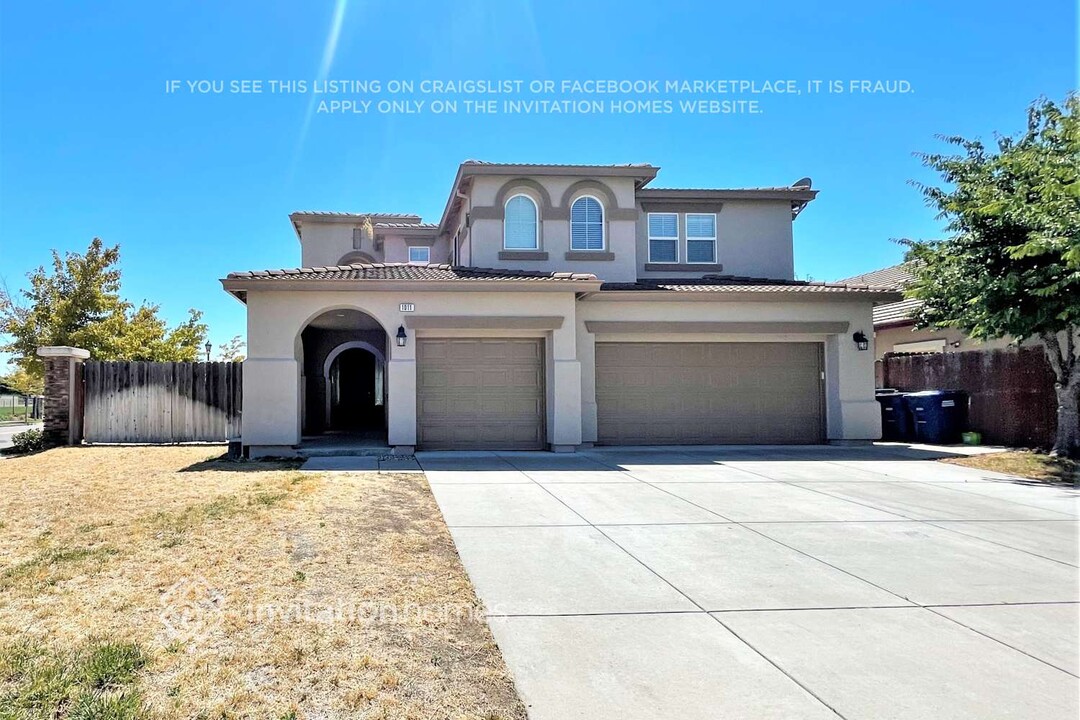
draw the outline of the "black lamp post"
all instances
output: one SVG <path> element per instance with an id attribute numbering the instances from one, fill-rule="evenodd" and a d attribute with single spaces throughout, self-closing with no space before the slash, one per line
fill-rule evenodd
<path id="1" fill-rule="evenodd" d="M 204 347 L 206 354 L 206 358 L 207 362 L 210 362 L 210 357 L 212 349 L 212 344 L 209 340 L 205 343 Z"/>

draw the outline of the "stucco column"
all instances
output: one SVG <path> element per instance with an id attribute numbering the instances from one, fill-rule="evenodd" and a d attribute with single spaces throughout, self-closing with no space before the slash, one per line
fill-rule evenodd
<path id="1" fill-rule="evenodd" d="M 881 436 L 880 405 L 874 400 L 874 354 L 872 344 L 868 350 L 859 351 L 849 333 L 829 335 L 825 344 L 827 434 L 828 440 L 878 440 Z"/>
<path id="2" fill-rule="evenodd" d="M 388 443 L 396 453 L 410 454 L 415 448 L 417 440 L 417 389 L 416 336 L 415 331 L 410 331 L 404 347 L 397 347 L 393 335 L 388 336 L 389 356 L 386 375 L 388 404 L 387 411 L 387 425 Z"/>
<path id="3" fill-rule="evenodd" d="M 595 443 L 598 438 L 598 412 L 596 398 L 596 384 L 595 361 L 596 339 L 595 335 L 587 331 L 584 321 L 580 319 L 576 322 L 577 330 L 576 339 L 578 356 L 580 368 L 581 384 L 582 443 Z"/>
<path id="4" fill-rule="evenodd" d="M 79 365 L 91 356 L 88 350 L 67 346 L 47 346 L 37 348 L 37 355 L 43 359 L 45 379 L 43 431 L 45 447 L 80 444 L 82 440 L 82 416 L 81 387 L 77 387 Z"/>
<path id="5" fill-rule="evenodd" d="M 552 331 L 550 345 L 549 384 L 550 390 L 548 394 L 550 424 L 548 441 L 551 451 L 573 451 L 582 442 L 581 365 L 577 356 L 575 317 L 571 314 L 561 328 Z"/>
<path id="6" fill-rule="evenodd" d="M 299 402 L 299 363 L 293 358 L 255 358 L 245 359 L 243 373 L 244 401 L 242 421 L 242 440 L 245 447 L 292 446 L 300 443 Z"/>

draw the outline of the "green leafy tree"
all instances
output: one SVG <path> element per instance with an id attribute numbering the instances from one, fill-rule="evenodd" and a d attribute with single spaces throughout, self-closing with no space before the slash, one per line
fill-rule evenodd
<path id="1" fill-rule="evenodd" d="M 1077 118 L 1078 96 L 1073 94 L 1060 107 L 1045 99 L 1030 106 L 1026 131 L 1017 137 L 998 137 L 992 149 L 982 143 L 958 137 L 943 138 L 962 151 L 956 154 L 921 154 L 924 164 L 940 173 L 947 187 L 919 186 L 927 201 L 948 222 L 951 238 L 937 241 L 906 241 L 914 281 L 907 289 L 908 296 L 924 301 L 918 323 L 924 327 L 957 327 L 979 340 L 1011 336 L 1019 341 L 1040 338 L 1055 376 L 1058 406 L 1055 454 L 1080 456 L 1080 231 L 1080 124 Z"/>
<path id="2" fill-rule="evenodd" d="M 15 297 L 5 289 L 0 292 L 0 332 L 10 338 L 0 349 L 13 354 L 15 366 L 36 382 L 41 382 L 43 367 L 35 352 L 39 346 L 66 345 L 88 349 L 94 359 L 112 360 L 196 361 L 208 329 L 201 321 L 202 313 L 192 308 L 186 320 L 171 328 L 159 315 L 159 306 L 144 303 L 138 306 L 120 297 L 119 246 L 105 247 L 100 239 L 94 238 L 85 254 L 52 252 L 51 268 L 39 267 L 28 274 L 29 286 Z"/>
<path id="3" fill-rule="evenodd" d="M 23 368 L 16 365 L 13 370 L 8 374 L 0 377 L 0 383 L 4 384 L 20 393 L 27 395 L 41 395 L 44 390 L 43 382 L 41 377 L 36 377 Z"/>

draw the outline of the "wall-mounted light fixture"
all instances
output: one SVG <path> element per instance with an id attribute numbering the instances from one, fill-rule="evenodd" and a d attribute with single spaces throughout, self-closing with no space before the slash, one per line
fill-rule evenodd
<path id="1" fill-rule="evenodd" d="M 857 331 L 852 335 L 852 339 L 856 345 L 858 351 L 867 351 L 869 347 L 869 342 L 867 336 L 861 331 Z"/>
<path id="2" fill-rule="evenodd" d="M 398 347 L 404 347 L 407 342 L 407 336 L 406 331 L 403 325 L 399 325 L 396 335 L 396 343 Z"/>

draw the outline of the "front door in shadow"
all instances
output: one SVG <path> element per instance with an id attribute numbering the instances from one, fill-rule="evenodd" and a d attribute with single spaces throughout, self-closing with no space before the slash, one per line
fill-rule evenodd
<path id="1" fill-rule="evenodd" d="M 381 427 L 383 420 L 383 406 L 376 380 L 378 363 L 374 355 L 364 349 L 350 349 L 343 352 L 335 359 L 330 371 L 331 413 L 331 428 L 335 430 L 363 430 Z"/>

